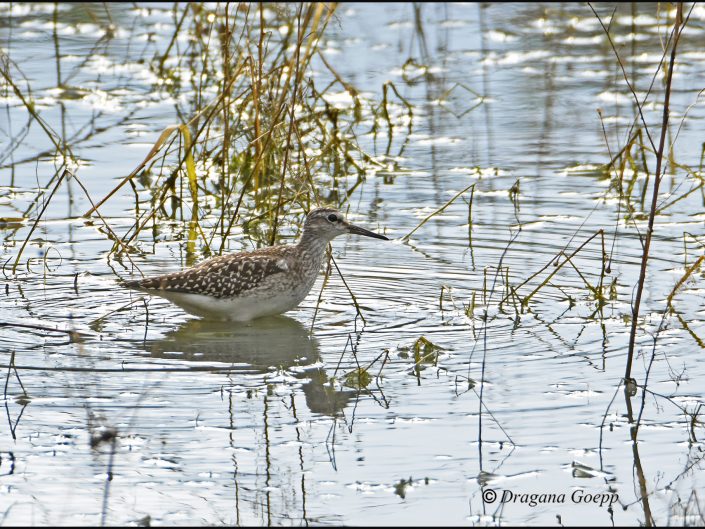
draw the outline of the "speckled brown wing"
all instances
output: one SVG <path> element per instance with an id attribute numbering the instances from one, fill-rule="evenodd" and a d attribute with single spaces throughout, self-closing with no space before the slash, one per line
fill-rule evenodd
<path id="1" fill-rule="evenodd" d="M 215 298 L 229 298 L 238 296 L 261 285 L 265 279 L 288 271 L 289 267 L 286 259 L 281 253 L 272 248 L 253 253 L 241 253 L 215 257 L 187 270 L 135 281 L 124 282 L 126 287 L 158 293 L 159 291 L 187 293 L 211 296 Z"/>

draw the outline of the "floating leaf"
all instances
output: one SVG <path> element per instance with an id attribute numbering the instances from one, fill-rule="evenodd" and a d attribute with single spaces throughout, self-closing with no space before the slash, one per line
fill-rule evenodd
<path id="1" fill-rule="evenodd" d="M 409 486 L 413 487 L 413 481 L 411 477 L 408 480 L 402 479 L 394 485 L 394 490 L 395 494 L 399 496 L 400 498 L 404 499 L 406 495 L 406 490 Z"/>
<path id="2" fill-rule="evenodd" d="M 28 219 L 24 217 L 0 217 L 0 228 L 8 228 L 12 229 L 21 228 Z"/>
<path id="3" fill-rule="evenodd" d="M 422 336 L 415 341 L 413 346 L 415 363 L 430 363 L 436 365 L 438 358 L 438 352 L 444 349 L 443 348 L 435 344 L 426 338 Z"/>
<path id="4" fill-rule="evenodd" d="M 357 389 L 363 389 L 367 387 L 371 382 L 372 378 L 368 372 L 365 368 L 357 368 L 349 373 L 345 376 L 344 385 Z"/>

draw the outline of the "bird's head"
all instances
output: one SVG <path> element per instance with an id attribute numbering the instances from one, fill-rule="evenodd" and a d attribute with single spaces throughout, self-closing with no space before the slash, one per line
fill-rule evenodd
<path id="1" fill-rule="evenodd" d="M 390 240 L 384 236 L 349 223 L 341 212 L 335 209 L 329 208 L 318 208 L 313 210 L 307 215 L 304 227 L 304 233 L 308 235 L 313 235 L 329 241 L 340 235 L 350 233 L 386 240 Z"/>

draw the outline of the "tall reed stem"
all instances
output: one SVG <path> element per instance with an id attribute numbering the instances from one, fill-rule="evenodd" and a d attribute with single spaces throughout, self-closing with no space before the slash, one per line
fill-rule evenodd
<path id="1" fill-rule="evenodd" d="M 669 105 L 671 92 L 672 76 L 675 63 L 676 52 L 681 32 L 685 26 L 683 18 L 683 2 L 678 2 L 677 7 L 669 66 L 666 77 L 664 103 L 661 132 L 659 145 L 656 155 L 656 167 L 652 197 L 647 230 L 645 236 L 641 264 L 640 274 L 633 309 L 627 361 L 625 373 L 625 379 L 630 380 L 641 299 L 646 276 L 647 265 L 657 206 L 659 188 L 662 177 L 662 163 L 669 118 Z"/>

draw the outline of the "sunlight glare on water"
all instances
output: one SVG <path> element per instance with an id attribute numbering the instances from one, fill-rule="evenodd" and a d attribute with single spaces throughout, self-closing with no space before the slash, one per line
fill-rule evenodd
<path id="1" fill-rule="evenodd" d="M 703 523 L 692 497 L 703 499 L 702 460 L 703 347 L 702 272 L 697 271 L 676 297 L 677 312 L 659 334 L 646 397 L 627 401 L 620 386 L 626 356 L 633 290 L 637 280 L 650 193 L 651 182 L 636 154 L 623 178 L 632 191 L 630 219 L 604 166 L 628 140 L 636 108 L 601 26 L 588 7 L 581 4 L 341 4 L 325 34 L 312 76 L 321 87 L 333 79 L 324 59 L 366 99 L 379 100 L 386 82 L 394 137 L 372 131 L 376 117 L 368 113 L 356 139 L 375 160 L 362 184 L 342 175 L 346 188 L 333 190 L 332 175 L 317 175 L 321 196 L 348 197 L 349 220 L 388 236 L 392 242 L 341 236 L 331 244 L 347 286 L 334 268 L 322 292 L 323 273 L 304 302 L 288 314 L 243 325 L 201 321 L 163 300 L 122 289 L 115 280 L 175 271 L 192 264 L 181 220 L 156 222 L 138 237 L 139 252 L 116 258 L 104 221 L 121 237 L 133 227 L 136 197 L 127 185 L 99 209 L 103 219 L 80 216 L 92 206 L 76 178 L 59 187 L 30 239 L 15 274 L 9 271 L 42 206 L 53 188 L 54 148 L 14 91 L 0 84 L 0 237 L 5 274 L 0 312 L 0 359 L 7 376 L 6 422 L 0 433 L 0 520 L 3 524 L 408 525 L 584 524 Z M 22 90 L 30 83 L 35 110 L 71 147 L 78 161 L 73 169 L 94 204 L 138 166 L 164 128 L 191 118 L 177 115 L 197 77 L 161 78 L 148 64 L 170 46 L 188 46 L 185 32 L 171 42 L 178 20 L 170 4 L 12 4 L 0 6 L 0 47 L 27 79 L 15 79 Z M 705 10 L 696 8 L 681 39 L 672 100 L 673 161 L 665 174 L 641 313 L 644 319 L 633 376 L 642 384 L 669 294 L 703 250 L 703 198 L 700 168 L 705 115 L 697 92 L 703 87 Z M 611 26 L 638 96 L 644 97 L 662 55 L 660 38 L 674 20 L 649 4 L 620 5 Z M 643 112 L 655 138 L 661 122 L 663 82 L 658 76 Z M 256 228 L 242 227 L 230 233 L 226 251 L 253 250 Z M 324 112 L 347 111 L 356 102 L 347 90 L 326 92 Z M 601 229 L 605 239 L 596 236 L 538 290 L 561 250 L 568 255 Z M 488 489 L 498 494 L 566 496 L 532 505 L 523 499 L 489 502 Z M 618 498 L 605 506 L 575 500 L 574 492 Z M 642 413 L 638 445 L 631 442 L 632 419 Z M 286 243 L 298 232 L 293 220 L 280 226 Z M 610 296 L 600 308 L 592 293 L 600 284 Z M 607 24 L 615 6 L 605 4 L 596 8 Z M 601 279 L 603 251 L 610 255 L 610 268 Z M 183 82 L 181 97 L 161 88 Z M 371 377 L 366 385 L 353 375 L 362 367 Z M 543 277 L 521 284 L 548 264 Z M 201 199 L 208 208 L 217 202 L 215 194 Z M 348 285 L 366 320 L 357 316 Z"/>

